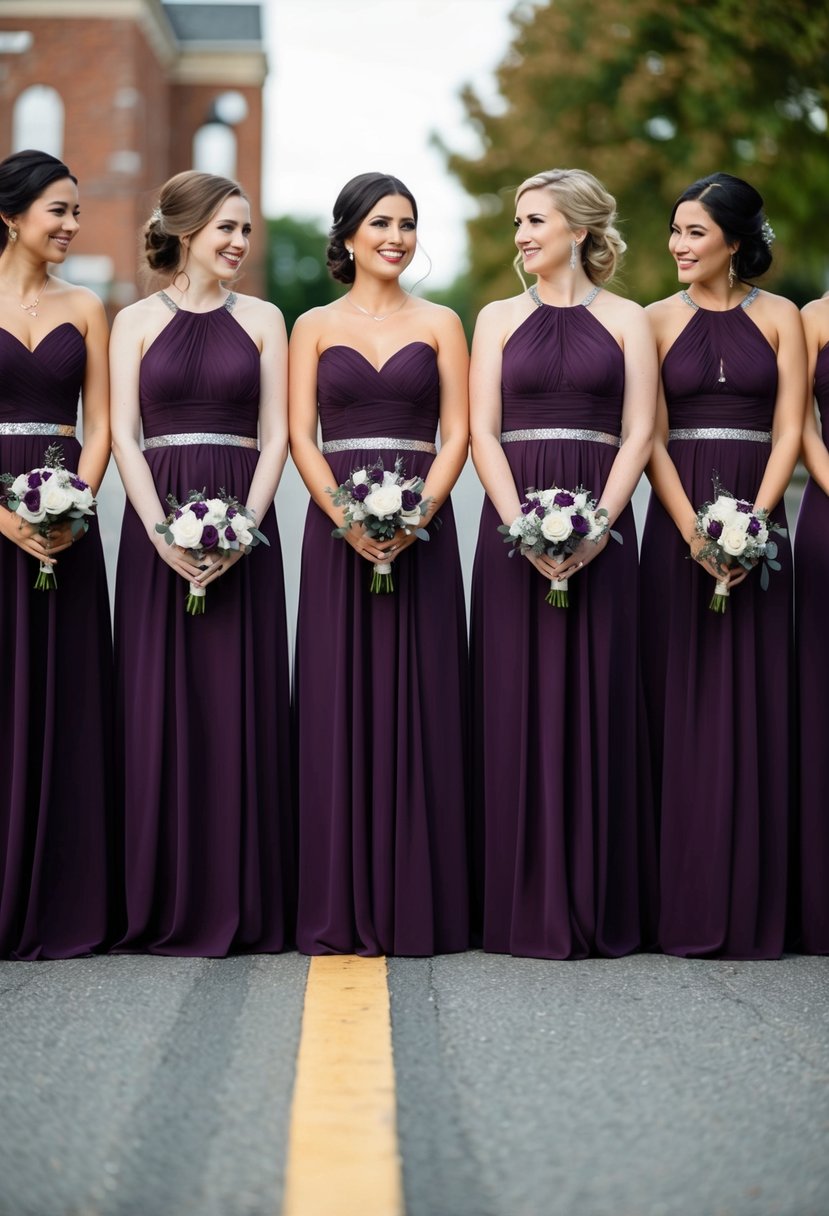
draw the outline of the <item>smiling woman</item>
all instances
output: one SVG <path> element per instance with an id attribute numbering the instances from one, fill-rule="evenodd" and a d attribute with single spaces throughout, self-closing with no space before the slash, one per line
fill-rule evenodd
<path id="1" fill-rule="evenodd" d="M 0 956 L 22 959 L 73 957 L 104 947 L 111 932 L 112 836 L 109 823 L 111 791 L 111 640 L 105 572 L 97 521 L 92 517 L 88 532 L 73 534 L 68 523 L 46 529 L 43 523 L 27 522 L 0 505 L 0 703 L 5 709 L 0 742 Z M 44 152 L 29 150 L 8 157 L 0 166 L 0 474 L 21 474 L 44 467 L 44 450 L 56 445 L 66 466 L 97 491 L 109 457 L 106 318 L 99 300 L 91 292 L 50 275 L 51 268 L 61 266 L 79 226 L 78 183 L 64 164 Z M 57 590 L 34 590 L 39 562 L 56 575 Z M 83 392 L 83 449 L 75 438 L 79 393 Z"/>

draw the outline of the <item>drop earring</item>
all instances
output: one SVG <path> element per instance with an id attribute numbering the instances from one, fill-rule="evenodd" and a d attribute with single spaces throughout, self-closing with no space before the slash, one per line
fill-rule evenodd
<path id="1" fill-rule="evenodd" d="M 353 248 L 349 247 L 346 247 L 349 259 L 349 260 L 353 262 L 354 258 Z"/>
<path id="2" fill-rule="evenodd" d="M 569 262 L 569 266 L 574 272 L 578 265 L 577 250 L 577 242 L 573 239 L 571 242 L 571 249 Z"/>
<path id="3" fill-rule="evenodd" d="M 734 254 L 732 254 L 730 258 L 728 277 L 728 282 L 729 288 L 732 288 L 736 279 L 736 275 L 734 263 Z"/>

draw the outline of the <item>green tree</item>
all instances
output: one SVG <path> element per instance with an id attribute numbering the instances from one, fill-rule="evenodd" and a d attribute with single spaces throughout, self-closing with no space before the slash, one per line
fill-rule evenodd
<path id="1" fill-rule="evenodd" d="M 310 308 L 326 304 L 340 294 L 340 290 L 326 270 L 327 233 L 314 221 L 283 216 L 267 220 L 268 240 L 266 287 L 268 298 L 280 308 L 284 315 L 289 333 L 298 316 Z"/>
<path id="2" fill-rule="evenodd" d="M 826 290 L 829 255 L 825 221 L 829 182 L 829 7 L 804 0 L 706 0 L 555 0 L 540 7 L 520 3 L 512 15 L 514 38 L 497 75 L 502 104 L 490 113 L 470 86 L 463 90 L 464 105 L 483 146 L 481 156 L 466 157 L 445 149 L 450 169 L 478 202 L 479 215 L 469 223 L 473 306 L 520 289 L 512 269 L 511 220 L 515 185 L 532 173 L 554 167 L 582 167 L 594 173 L 616 196 L 622 229 L 629 246 L 618 288 L 644 302 L 671 291 L 677 282 L 666 251 L 668 217 L 674 199 L 691 181 L 719 169 L 743 176 L 760 190 L 778 239 L 769 287 L 789 285 L 805 297 Z"/>

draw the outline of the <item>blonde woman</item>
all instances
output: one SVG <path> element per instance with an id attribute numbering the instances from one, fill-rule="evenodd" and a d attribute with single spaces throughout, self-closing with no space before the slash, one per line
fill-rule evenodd
<path id="1" fill-rule="evenodd" d="M 526 180 L 516 192 L 515 239 L 522 271 L 536 280 L 527 292 L 486 306 L 476 322 L 470 379 L 473 458 L 487 495 L 483 510 L 473 579 L 472 636 L 475 790 L 484 950 L 555 959 L 624 955 L 649 942 L 649 908 L 654 879 L 649 821 L 640 809 L 637 719 L 637 547 L 630 498 L 649 456 L 655 407 L 656 356 L 644 313 L 637 305 L 606 290 L 624 246 L 615 225 L 615 201 L 591 174 L 576 169 L 547 171 Z M 585 542 L 563 562 L 530 553 L 510 559 L 497 525 L 512 523 L 529 488 L 583 489 L 595 497 L 624 541 Z M 568 580 L 570 606 L 562 609 L 544 602 L 552 578 Z"/>

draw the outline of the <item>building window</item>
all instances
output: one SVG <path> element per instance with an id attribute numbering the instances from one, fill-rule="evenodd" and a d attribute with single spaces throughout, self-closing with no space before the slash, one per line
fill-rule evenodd
<path id="1" fill-rule="evenodd" d="M 230 127 L 221 122 L 208 122 L 196 131 L 193 142 L 193 166 L 196 170 L 235 179 L 236 173 L 237 147 L 236 135 Z"/>
<path id="2" fill-rule="evenodd" d="M 63 154 L 64 108 L 60 95 L 53 87 L 42 85 L 33 85 L 23 91 L 15 101 L 13 114 L 12 151 L 19 151 L 30 148 L 41 150 L 61 159 Z"/>

